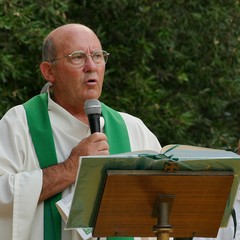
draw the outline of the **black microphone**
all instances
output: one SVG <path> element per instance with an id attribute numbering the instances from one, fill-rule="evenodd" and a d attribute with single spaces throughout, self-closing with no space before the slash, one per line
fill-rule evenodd
<path id="1" fill-rule="evenodd" d="M 101 104 L 99 100 L 95 99 L 88 99 L 90 100 L 86 100 L 84 106 L 85 113 L 87 114 L 90 127 L 91 133 L 92 134 L 96 132 L 101 132 L 100 128 L 100 124 L 101 108 Z"/>

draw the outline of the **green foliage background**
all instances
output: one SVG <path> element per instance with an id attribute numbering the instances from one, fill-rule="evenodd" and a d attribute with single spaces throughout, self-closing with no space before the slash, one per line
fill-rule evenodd
<path id="1" fill-rule="evenodd" d="M 106 0 L 102 1 L 96 0 L 58 0 L 0 0 L 0 45 L 1 53 L 0 64 L 1 68 L 0 75 L 0 117 L 11 107 L 23 102 L 38 93 L 45 82 L 41 76 L 38 67 L 41 60 L 41 50 L 42 42 L 47 33 L 54 28 L 66 23 L 76 22 L 86 24 L 94 30 L 100 38 L 104 49 L 111 53 L 107 68 L 104 86 L 104 90 L 101 100 L 118 110 L 130 113 L 141 118 L 146 124 L 157 136 L 162 145 L 173 143 L 189 144 L 235 150 L 238 141 L 240 130 L 240 71 L 239 59 L 240 55 L 240 10 L 239 1 L 227 0 L 191 0 L 187 1 L 179 0 Z"/>

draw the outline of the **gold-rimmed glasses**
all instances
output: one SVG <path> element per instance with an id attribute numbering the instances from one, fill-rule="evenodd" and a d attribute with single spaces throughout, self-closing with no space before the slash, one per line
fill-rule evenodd
<path id="1" fill-rule="evenodd" d="M 55 59 L 51 60 L 52 63 L 61 59 L 66 58 L 68 59 L 71 64 L 75 66 L 80 67 L 84 66 L 86 62 L 88 57 L 91 57 L 95 64 L 106 64 L 108 59 L 109 53 L 103 50 L 97 50 L 90 54 L 86 54 L 85 52 L 81 51 L 75 51 L 68 55 L 63 56 Z"/>

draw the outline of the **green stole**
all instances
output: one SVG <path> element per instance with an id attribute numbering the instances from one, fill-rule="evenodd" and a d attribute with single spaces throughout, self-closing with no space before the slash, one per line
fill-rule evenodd
<path id="1" fill-rule="evenodd" d="M 48 113 L 48 94 L 44 93 L 34 97 L 25 103 L 23 105 L 25 109 L 30 133 L 39 162 L 41 169 L 58 164 L 55 148 L 51 125 Z M 131 151 L 130 143 L 127 129 L 124 121 L 119 113 L 102 103 L 102 114 L 105 120 L 105 124 L 104 131 L 107 136 L 110 149 L 110 154 L 116 154 Z M 55 203 L 61 199 L 61 193 L 59 193 L 44 202 L 44 240 L 61 240 L 61 217 L 56 207 Z M 132 238 L 127 238 L 115 237 L 110 239 L 118 240 L 125 239 L 123 240 L 134 239 Z"/>

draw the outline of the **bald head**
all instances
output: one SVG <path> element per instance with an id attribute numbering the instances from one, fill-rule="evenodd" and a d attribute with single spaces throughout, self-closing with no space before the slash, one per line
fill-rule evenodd
<path id="1" fill-rule="evenodd" d="M 44 41 L 42 51 L 42 60 L 51 62 L 53 59 L 57 58 L 57 54 L 60 50 L 76 46 L 77 48 L 80 42 L 85 43 L 89 41 L 89 39 L 93 39 L 98 42 L 101 47 L 101 45 L 99 39 L 93 31 L 85 25 L 72 23 L 73 24 L 67 24 L 59 27 L 50 32 Z"/>

